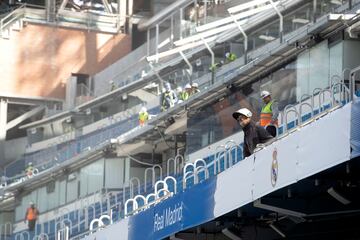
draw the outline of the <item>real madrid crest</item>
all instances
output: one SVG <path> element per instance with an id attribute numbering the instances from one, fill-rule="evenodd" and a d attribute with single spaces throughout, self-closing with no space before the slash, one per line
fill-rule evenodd
<path id="1" fill-rule="evenodd" d="M 275 148 L 272 155 L 271 173 L 271 183 L 274 188 L 275 186 L 277 181 L 278 175 L 278 168 L 277 153 L 277 149 Z"/>

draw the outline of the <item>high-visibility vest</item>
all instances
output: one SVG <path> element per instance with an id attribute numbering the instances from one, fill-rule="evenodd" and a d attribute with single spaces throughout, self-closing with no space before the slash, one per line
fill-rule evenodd
<path id="1" fill-rule="evenodd" d="M 33 220 L 37 219 L 37 213 L 38 215 L 36 208 L 34 208 L 34 209 L 30 207 L 30 208 L 27 209 L 27 220 Z"/>
<path id="2" fill-rule="evenodd" d="M 219 63 L 215 63 L 213 64 L 209 67 L 209 69 L 212 73 L 213 72 L 219 67 Z"/>
<path id="3" fill-rule="evenodd" d="M 165 92 L 163 96 L 162 109 L 162 111 L 165 111 L 167 108 L 175 106 L 174 105 L 174 101 L 173 92 Z M 167 96 L 169 99 L 169 101 L 166 100 Z M 169 104 L 169 106 L 166 105 Z"/>
<path id="4" fill-rule="evenodd" d="M 147 112 L 140 112 L 139 115 L 139 120 L 140 124 L 144 124 L 148 119 L 149 116 Z"/>
<path id="5" fill-rule="evenodd" d="M 183 92 L 180 92 L 180 99 L 184 101 L 188 99 L 189 97 L 189 93 L 185 91 L 181 91 Z"/>
<path id="6" fill-rule="evenodd" d="M 228 58 L 226 59 L 230 62 L 231 62 L 235 60 L 236 60 L 237 56 L 235 54 L 231 53 L 230 53 Z"/>
<path id="7" fill-rule="evenodd" d="M 33 175 L 34 167 L 32 166 L 28 166 L 25 170 L 25 174 L 28 176 L 32 176 Z"/>
<path id="8" fill-rule="evenodd" d="M 272 120 L 273 115 L 272 108 L 273 101 L 271 101 L 263 107 L 261 111 L 260 118 L 260 126 L 262 126 L 264 127 L 270 124 Z M 277 119 L 276 122 L 274 124 L 276 127 L 278 124 Z"/>

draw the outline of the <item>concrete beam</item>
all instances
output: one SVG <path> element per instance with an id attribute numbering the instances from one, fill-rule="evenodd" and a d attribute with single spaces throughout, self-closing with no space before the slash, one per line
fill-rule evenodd
<path id="1" fill-rule="evenodd" d="M 14 127 L 25 120 L 39 113 L 45 109 L 45 107 L 43 106 L 39 106 L 25 113 L 13 120 L 6 124 L 6 131 Z"/>

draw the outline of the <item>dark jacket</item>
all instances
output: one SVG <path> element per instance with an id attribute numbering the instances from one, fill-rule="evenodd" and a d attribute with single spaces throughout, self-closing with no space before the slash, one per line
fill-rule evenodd
<path id="1" fill-rule="evenodd" d="M 244 145 L 243 152 L 244 158 L 249 156 L 252 155 L 257 144 L 261 143 L 265 143 L 271 139 L 273 138 L 263 127 L 255 125 L 255 123 L 251 122 L 248 125 L 243 128 L 244 134 Z"/>

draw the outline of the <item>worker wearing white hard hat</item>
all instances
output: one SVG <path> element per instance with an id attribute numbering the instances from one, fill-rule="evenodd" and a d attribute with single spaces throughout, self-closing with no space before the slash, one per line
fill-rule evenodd
<path id="1" fill-rule="evenodd" d="M 191 92 L 191 86 L 190 84 L 186 84 L 184 87 L 184 88 L 178 95 L 178 103 L 180 103 L 187 100 L 190 96 Z"/>
<path id="2" fill-rule="evenodd" d="M 149 116 L 149 115 L 147 111 L 147 108 L 146 107 L 142 107 L 139 112 L 139 124 L 140 126 L 144 126 L 146 122 L 147 120 L 148 122 Z"/>
<path id="3" fill-rule="evenodd" d="M 192 94 L 195 94 L 200 92 L 200 91 L 198 87 L 199 87 L 198 83 L 193 83 L 191 84 L 192 90 Z"/>
<path id="4" fill-rule="evenodd" d="M 173 107 L 178 100 L 176 93 L 171 89 L 171 87 L 170 83 L 165 83 L 164 86 L 165 92 L 163 92 L 160 98 L 161 111 L 165 111 L 170 108 Z"/>
<path id="5" fill-rule="evenodd" d="M 265 90 L 261 92 L 261 98 L 263 99 L 269 96 L 271 96 L 270 92 Z"/>
<path id="6" fill-rule="evenodd" d="M 30 178 L 31 177 L 33 176 L 34 168 L 32 162 L 29 162 L 25 170 L 25 175 Z"/>
<path id="7" fill-rule="evenodd" d="M 237 58 L 237 57 L 234 53 L 228 52 L 225 54 L 226 61 L 227 63 L 235 61 Z"/>
<path id="8" fill-rule="evenodd" d="M 277 102 L 272 100 L 270 91 L 263 90 L 260 95 L 264 103 L 264 105 L 262 108 L 260 115 L 260 123 L 259 121 L 260 126 L 265 127 L 269 126 L 270 125 L 277 127 L 278 125 L 278 117 L 279 113 L 278 109 Z M 274 135 L 274 133 L 271 134 Z"/>
<path id="9" fill-rule="evenodd" d="M 257 126 L 252 120 L 253 113 L 248 109 L 246 108 L 241 108 L 233 113 L 232 115 L 234 119 L 236 119 L 242 128 L 244 133 L 244 137 L 243 156 L 246 157 L 252 155 L 257 145 L 257 144 L 264 143 L 272 139 L 272 137 L 263 127 L 259 126 Z"/>

